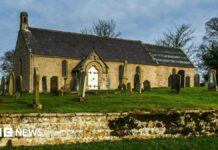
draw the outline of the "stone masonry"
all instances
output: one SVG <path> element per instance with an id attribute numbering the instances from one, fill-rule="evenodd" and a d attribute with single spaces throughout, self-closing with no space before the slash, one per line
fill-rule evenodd
<path id="1" fill-rule="evenodd" d="M 210 135 L 218 132 L 218 111 L 200 111 L 194 110 L 192 111 L 179 111 L 157 112 L 144 112 L 138 111 L 127 113 L 70 113 L 66 114 L 52 113 L 48 114 L 44 113 L 40 114 L 36 113 L 28 114 L 0 114 L 0 128 L 13 128 L 13 130 L 20 129 L 34 129 L 38 128 L 43 130 L 43 136 L 16 137 L 6 138 L 5 137 L 0 137 L 0 146 L 12 145 L 13 146 L 30 146 L 48 144 L 46 145 L 53 144 L 51 145 L 59 144 L 93 142 L 107 140 L 119 140 L 129 138 L 140 138 L 163 137 L 175 137 L 179 136 L 202 135 Z"/>

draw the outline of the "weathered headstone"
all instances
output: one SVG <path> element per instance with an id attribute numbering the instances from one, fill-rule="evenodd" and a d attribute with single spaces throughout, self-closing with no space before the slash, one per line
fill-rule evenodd
<path id="1" fill-rule="evenodd" d="M 171 75 L 171 92 L 180 93 L 181 89 L 181 76 L 178 74 L 173 74 L 175 75 Z"/>
<path id="2" fill-rule="evenodd" d="M 190 83 L 190 76 L 186 76 L 185 82 L 186 86 L 186 87 L 190 87 L 191 86 Z"/>
<path id="3" fill-rule="evenodd" d="M 119 86 L 120 91 L 121 90 L 125 90 L 124 91 L 126 90 L 127 80 L 128 80 L 127 75 L 127 68 L 128 62 L 129 61 L 125 60 L 122 68 L 123 69 L 122 72 L 121 82 Z"/>
<path id="4" fill-rule="evenodd" d="M 36 109 L 42 109 L 42 104 L 40 103 L 39 92 L 39 84 L 40 76 L 37 68 L 34 68 L 34 96 L 33 107 Z"/>
<path id="5" fill-rule="evenodd" d="M 14 95 L 15 91 L 15 77 L 13 72 L 10 72 L 8 79 L 8 92 L 10 96 Z"/>
<path id="6" fill-rule="evenodd" d="M 134 79 L 134 90 L 138 92 L 139 93 L 141 93 L 141 68 L 140 67 L 136 67 L 136 73 Z"/>
<path id="7" fill-rule="evenodd" d="M 2 75 L 1 84 L 1 95 L 4 96 L 5 94 L 5 79 Z"/>
<path id="8" fill-rule="evenodd" d="M 85 99 L 85 95 L 86 87 L 87 77 L 86 72 L 82 72 L 79 78 L 80 78 L 79 83 L 79 89 L 78 93 L 79 95 L 79 99 L 80 101 L 84 101 Z"/>
<path id="9" fill-rule="evenodd" d="M 130 93 L 132 93 L 132 86 L 130 82 L 128 82 L 127 85 L 127 91 Z"/>
<path id="10" fill-rule="evenodd" d="M 194 85 L 195 87 L 199 87 L 200 85 L 200 78 L 199 74 L 196 74 L 194 78 Z"/>
<path id="11" fill-rule="evenodd" d="M 214 69 L 210 69 L 208 73 L 208 90 L 211 91 L 217 91 L 217 85 L 216 74 L 216 70 Z"/>
<path id="12" fill-rule="evenodd" d="M 147 80 L 146 79 L 143 83 L 144 89 L 144 91 L 150 91 L 151 90 L 151 86 L 149 81 Z"/>

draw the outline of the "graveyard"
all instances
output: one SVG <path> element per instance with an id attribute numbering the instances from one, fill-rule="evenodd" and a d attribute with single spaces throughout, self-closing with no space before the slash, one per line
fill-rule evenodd
<path id="1" fill-rule="evenodd" d="M 167 110 L 181 110 L 198 109 L 202 110 L 211 109 L 218 109 L 217 92 L 210 91 L 205 87 L 197 87 L 193 88 L 181 88 L 180 94 L 175 93 L 171 92 L 171 88 L 160 88 L 152 89 L 149 91 L 142 91 L 140 95 L 138 92 L 133 92 L 131 93 L 123 91 L 116 90 L 104 91 L 87 91 L 85 101 L 81 102 L 78 99 L 78 93 L 65 93 L 62 95 L 48 94 L 40 94 L 40 102 L 43 107 L 40 109 L 34 109 L 33 106 L 34 94 L 24 93 L 20 97 L 16 99 L 16 95 L 12 96 L 7 95 L 5 96 L 0 96 L 0 113 L 20 113 L 43 112 L 47 112 L 52 113 L 56 112 L 60 113 L 81 112 L 127 112 L 135 110 L 135 109 L 146 110 L 162 111 Z"/>

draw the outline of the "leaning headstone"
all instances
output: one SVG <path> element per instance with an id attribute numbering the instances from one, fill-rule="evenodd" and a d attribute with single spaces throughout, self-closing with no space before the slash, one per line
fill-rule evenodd
<path id="1" fill-rule="evenodd" d="M 128 82 L 127 85 L 127 91 L 130 93 L 132 93 L 132 86 L 130 82 Z"/>
<path id="2" fill-rule="evenodd" d="M 147 80 L 146 79 L 143 83 L 144 89 L 144 91 L 150 91 L 151 90 L 151 86 L 149 81 Z"/>
<path id="3" fill-rule="evenodd" d="M 196 74 L 194 78 L 194 85 L 195 87 L 199 87 L 200 85 L 200 78 L 199 74 Z"/>
<path id="4" fill-rule="evenodd" d="M 5 79 L 6 78 L 2 77 L 1 82 L 1 95 L 4 96 L 5 94 Z"/>
<path id="5" fill-rule="evenodd" d="M 79 93 L 79 101 L 84 101 L 85 99 L 85 95 L 86 87 L 87 77 L 86 72 L 82 72 L 80 76 L 79 86 L 79 90 L 78 95 Z"/>
<path id="6" fill-rule="evenodd" d="M 178 74 L 173 74 L 175 75 L 171 75 L 171 92 L 178 93 L 179 94 L 181 90 L 181 76 Z"/>
<path id="7" fill-rule="evenodd" d="M 8 92 L 10 96 L 14 95 L 15 91 L 15 77 L 13 72 L 10 72 L 8 80 Z"/>
<path id="8" fill-rule="evenodd" d="M 216 70 L 214 69 L 210 69 L 208 73 L 208 90 L 211 91 L 217 91 L 217 85 L 216 74 Z"/>
<path id="9" fill-rule="evenodd" d="M 40 104 L 39 91 L 39 82 L 40 76 L 37 68 L 34 68 L 34 96 L 33 107 L 36 109 L 42 109 L 42 104 Z"/>

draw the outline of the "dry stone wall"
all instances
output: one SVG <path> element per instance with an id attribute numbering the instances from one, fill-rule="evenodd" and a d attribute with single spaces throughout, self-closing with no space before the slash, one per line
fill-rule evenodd
<path id="1" fill-rule="evenodd" d="M 108 140 L 120 140 L 126 138 L 140 138 L 161 137 L 178 136 L 201 135 L 210 135 L 218 132 L 218 111 L 169 111 L 167 112 L 145 112 L 123 113 L 74 113 L 62 114 L 56 113 L 44 114 L 39 114 L 35 113 L 31 114 L 0 114 L 0 129 L 2 129 L 2 138 L 0 135 L 0 146 L 4 146 L 8 145 L 13 146 L 29 146 L 47 144 L 78 143 Z M 40 129 L 44 132 L 40 135 L 29 134 L 29 136 L 15 135 L 17 129 Z M 13 128 L 13 137 L 4 137 L 3 132 L 4 128 Z"/>

